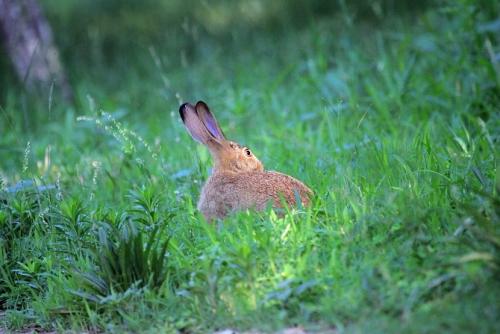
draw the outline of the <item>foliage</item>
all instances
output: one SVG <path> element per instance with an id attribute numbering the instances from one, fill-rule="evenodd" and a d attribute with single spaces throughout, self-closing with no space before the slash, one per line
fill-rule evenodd
<path id="1" fill-rule="evenodd" d="M 361 332 L 498 332 L 500 286 L 498 282 L 500 259 L 498 145 L 500 130 L 499 4 L 491 1 L 446 1 L 417 8 L 392 6 L 391 1 L 359 2 L 340 1 L 325 9 L 319 1 L 287 7 L 277 0 L 277 16 L 241 16 L 246 5 L 259 14 L 259 1 L 212 2 L 203 5 L 147 1 L 140 7 L 136 2 L 42 1 L 54 25 L 76 94 L 75 106 L 62 105 L 56 94 L 29 98 L 16 84 L 8 85 L 0 99 L 0 310 L 4 327 L 107 332 L 210 332 L 222 328 L 273 330 L 297 324 L 316 331 Z M 211 106 L 228 137 L 249 145 L 266 167 L 296 176 L 316 191 L 312 206 L 278 216 L 275 212 L 241 212 L 210 226 L 196 210 L 196 199 L 212 165 L 208 152 L 190 139 L 178 118 L 178 103 L 203 99 Z M 92 16 L 84 31 L 81 21 Z"/>
<path id="2" fill-rule="evenodd" d="M 118 232 L 112 229 L 101 227 L 99 231 L 98 241 L 99 245 L 92 253 L 92 257 L 97 260 L 97 266 L 100 272 L 90 272 L 80 273 L 82 281 L 86 283 L 101 299 L 114 291 L 122 292 L 133 286 L 139 287 L 148 286 L 159 288 L 166 278 L 165 261 L 168 239 L 159 245 L 157 234 L 160 229 L 159 225 L 153 229 L 145 242 L 143 232 L 138 230 L 132 222 L 126 222 Z M 84 292 L 76 292 L 76 294 L 95 302 L 100 302 L 99 298 Z M 119 239 L 115 242 L 109 239 L 114 234 L 119 234 Z"/>

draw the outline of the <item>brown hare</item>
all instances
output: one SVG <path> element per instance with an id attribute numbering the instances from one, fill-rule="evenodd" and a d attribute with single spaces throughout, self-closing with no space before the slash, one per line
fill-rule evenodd
<path id="1" fill-rule="evenodd" d="M 205 145 L 209 150 L 213 158 L 214 167 L 211 175 L 203 187 L 197 206 L 207 221 L 224 217 L 231 212 L 253 208 L 257 210 L 262 210 L 266 208 L 269 202 L 276 208 L 282 207 L 282 199 L 289 205 L 297 205 L 296 201 L 300 195 L 301 204 L 308 205 L 312 191 L 301 182 L 290 176 L 273 171 L 265 171 L 263 165 L 248 148 L 226 139 L 214 116 L 204 102 L 200 101 L 194 106 L 186 102 L 180 106 L 179 113 L 184 124 L 193 139 Z"/>

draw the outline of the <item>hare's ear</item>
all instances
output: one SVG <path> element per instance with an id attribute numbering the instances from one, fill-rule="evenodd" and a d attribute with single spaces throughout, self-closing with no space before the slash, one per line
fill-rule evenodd
<path id="1" fill-rule="evenodd" d="M 195 106 L 197 114 L 198 114 L 201 120 L 212 136 L 222 141 L 225 140 L 225 136 L 212 113 L 210 111 L 206 103 L 202 101 L 198 101 Z"/>
<path id="2" fill-rule="evenodd" d="M 209 132 L 196 111 L 195 107 L 188 103 L 183 103 L 179 109 L 179 113 L 184 124 L 186 128 L 192 137 L 197 141 L 210 147 L 212 143 L 218 142 L 218 140 Z"/>

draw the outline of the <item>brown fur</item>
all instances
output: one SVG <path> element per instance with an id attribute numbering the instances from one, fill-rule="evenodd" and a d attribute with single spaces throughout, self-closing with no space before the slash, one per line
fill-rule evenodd
<path id="1" fill-rule="evenodd" d="M 200 101 L 194 107 L 187 103 L 182 105 L 179 111 L 182 119 L 187 129 L 193 138 L 207 146 L 211 153 L 214 160 L 214 171 L 203 187 L 198 204 L 198 208 L 208 221 L 217 218 L 222 218 L 235 211 L 250 209 L 263 210 L 270 204 L 277 208 L 282 207 L 282 199 L 287 205 L 296 206 L 296 195 L 300 196 L 301 203 L 306 206 L 310 203 L 311 190 L 301 182 L 290 176 L 273 171 L 265 171 L 263 165 L 251 152 L 247 147 L 243 147 L 236 143 L 226 140 L 215 118 L 210 112 L 206 104 Z"/>

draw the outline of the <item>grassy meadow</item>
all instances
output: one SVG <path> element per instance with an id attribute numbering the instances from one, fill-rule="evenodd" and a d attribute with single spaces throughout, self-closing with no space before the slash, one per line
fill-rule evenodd
<path id="1" fill-rule="evenodd" d="M 500 5 L 492 1 L 433 1 L 415 8 L 405 2 L 321 1 L 216 1 L 108 2 L 44 0 L 43 4 L 74 91 L 75 103 L 65 103 L 54 88 L 30 95 L 17 80 L 3 52 L 0 61 L 0 332 L 31 330 L 91 332 L 208 333 L 227 328 L 271 332 L 298 325 L 311 332 L 360 333 L 492 333 L 500 331 L 500 254 L 498 146 L 500 137 Z M 302 180 L 316 192 L 310 208 L 289 208 L 283 217 L 273 212 L 241 212 L 209 225 L 195 208 L 201 187 L 211 170 L 209 151 L 189 138 L 177 111 L 181 102 L 203 100 L 210 106 L 228 138 L 249 146 L 267 169 L 281 171 Z"/>

